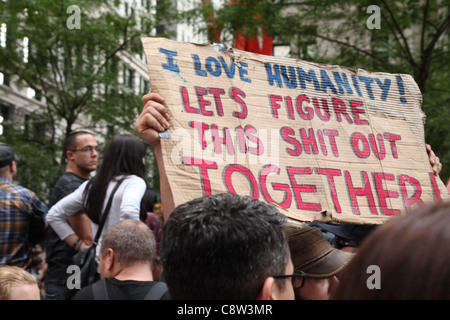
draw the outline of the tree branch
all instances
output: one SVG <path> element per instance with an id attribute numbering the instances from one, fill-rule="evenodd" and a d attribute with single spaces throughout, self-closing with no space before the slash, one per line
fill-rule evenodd
<path id="1" fill-rule="evenodd" d="M 318 34 L 315 36 L 324 40 L 336 43 L 350 48 L 356 51 L 364 54 L 379 62 L 384 64 L 386 62 L 375 55 L 354 45 L 350 44 L 346 42 L 324 36 Z"/>
<path id="2" fill-rule="evenodd" d="M 412 55 L 406 38 L 403 33 L 403 32 L 398 24 L 394 14 L 389 6 L 386 2 L 387 1 L 383 0 L 382 1 L 388 12 L 395 27 L 395 28 L 399 34 L 403 42 L 405 51 L 407 55 L 407 59 L 414 68 L 418 68 Z M 396 35 L 395 35 L 395 31 L 391 29 L 392 30 L 400 46 L 401 46 Z"/>

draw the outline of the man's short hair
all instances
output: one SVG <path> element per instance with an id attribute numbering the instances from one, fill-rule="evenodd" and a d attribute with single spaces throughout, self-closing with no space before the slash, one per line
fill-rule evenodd
<path id="1" fill-rule="evenodd" d="M 175 299 L 255 299 L 262 287 L 266 278 L 272 275 L 284 274 L 290 255 L 288 246 L 282 228 L 287 218 L 273 206 L 247 197 L 227 193 L 198 198 L 176 207 L 164 225 L 161 252 L 164 273 L 171 297 Z"/>
<path id="2" fill-rule="evenodd" d="M 150 229 L 146 224 L 138 220 L 127 219 L 118 223 L 106 231 L 102 238 L 100 253 L 102 256 L 106 256 L 108 248 L 112 248 L 117 256 L 118 262 L 123 266 L 128 266 L 136 262 L 146 262 L 153 263 L 156 253 L 156 243 L 153 232 Z"/>
<path id="3" fill-rule="evenodd" d="M 64 143 L 63 148 L 64 155 L 66 156 L 66 152 L 70 150 L 75 149 L 77 146 L 77 137 L 81 135 L 86 135 L 86 134 L 90 135 L 94 135 L 93 134 L 87 131 L 79 130 L 81 131 L 75 131 L 69 134 Z"/>

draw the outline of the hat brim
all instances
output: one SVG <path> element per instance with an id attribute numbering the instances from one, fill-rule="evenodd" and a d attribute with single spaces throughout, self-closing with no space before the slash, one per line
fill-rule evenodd
<path id="1" fill-rule="evenodd" d="M 354 253 L 348 252 L 333 248 L 330 252 L 311 263 L 306 266 L 302 267 L 302 271 L 304 272 L 306 277 L 312 278 L 321 279 L 329 278 L 337 274 L 347 265 L 354 255 Z"/>

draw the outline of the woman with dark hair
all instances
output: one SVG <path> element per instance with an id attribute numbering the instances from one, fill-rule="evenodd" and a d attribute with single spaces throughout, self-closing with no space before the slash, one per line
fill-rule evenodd
<path id="1" fill-rule="evenodd" d="M 384 224 L 379 226 L 363 240 L 358 253 L 354 257 L 341 274 L 339 285 L 332 299 L 359 300 L 450 300 L 450 270 L 449 266 L 450 256 L 450 202 L 442 202 L 423 206 L 400 217 L 393 217 Z"/>
<path id="2" fill-rule="evenodd" d="M 101 166 L 95 176 L 82 184 L 79 188 L 55 204 L 49 211 L 47 215 L 47 221 L 60 237 L 77 251 L 89 247 L 92 243 L 85 243 L 78 238 L 67 221 L 70 216 L 84 210 L 91 220 L 91 231 L 94 236 L 97 231 L 101 216 L 112 191 L 119 180 L 124 179 L 114 195 L 110 211 L 102 231 L 103 233 L 121 220 L 128 219 L 140 220 L 142 198 L 146 190 L 146 185 L 144 179 L 145 146 L 141 140 L 129 134 L 121 134 L 114 137 L 105 152 Z"/>

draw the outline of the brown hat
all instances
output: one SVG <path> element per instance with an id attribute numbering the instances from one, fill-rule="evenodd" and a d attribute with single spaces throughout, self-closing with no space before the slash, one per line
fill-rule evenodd
<path id="1" fill-rule="evenodd" d="M 319 229 L 309 226 L 299 226 L 287 225 L 285 231 L 291 252 L 291 256 L 294 267 L 294 272 L 303 271 L 307 277 L 314 278 L 329 278 L 335 275 L 342 270 L 352 257 L 353 253 L 347 252 L 334 248 L 323 235 Z"/>

